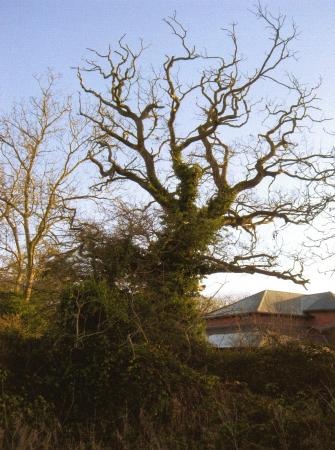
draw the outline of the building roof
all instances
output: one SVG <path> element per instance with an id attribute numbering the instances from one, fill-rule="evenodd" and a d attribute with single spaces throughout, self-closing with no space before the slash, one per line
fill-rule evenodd
<path id="1" fill-rule="evenodd" d="M 216 318 L 224 316 L 238 315 L 252 313 L 262 313 L 281 314 L 298 315 L 302 316 L 306 313 L 314 311 L 335 311 L 335 294 L 331 292 L 326 292 L 315 294 L 306 295 L 297 293 L 283 292 L 279 291 L 265 290 L 242 299 L 236 302 L 218 309 L 206 315 L 206 318 Z"/>

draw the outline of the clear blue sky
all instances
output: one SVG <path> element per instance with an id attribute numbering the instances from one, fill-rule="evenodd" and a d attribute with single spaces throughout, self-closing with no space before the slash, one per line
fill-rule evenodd
<path id="1" fill-rule="evenodd" d="M 152 44 L 147 54 L 151 61 L 157 62 L 167 49 L 172 49 L 175 43 L 171 38 L 162 18 L 172 14 L 175 9 L 181 20 L 191 32 L 191 37 L 199 46 L 219 51 L 225 48 L 225 40 L 220 28 L 237 21 L 244 55 L 256 60 L 263 47 L 265 36 L 264 30 L 248 10 L 253 8 L 255 0 L 163 0 L 0 0 L 0 97 L 1 105 L 8 105 L 13 98 L 19 98 L 30 94 L 33 90 L 32 74 L 41 74 L 48 67 L 63 74 L 66 89 L 77 90 L 77 84 L 74 73 L 70 68 L 79 64 L 88 47 L 102 50 L 126 32 L 128 41 L 135 43 L 139 36 L 147 43 Z M 307 81 L 312 81 L 322 74 L 324 86 L 321 92 L 323 97 L 328 97 L 327 105 L 333 105 L 335 98 L 334 82 L 335 78 L 335 2 L 331 0 L 273 0 L 268 3 L 272 11 L 276 12 L 280 9 L 289 19 L 294 18 L 301 32 L 300 37 L 296 44 L 300 59 L 295 71 Z"/>
<path id="2" fill-rule="evenodd" d="M 78 86 L 75 73 L 70 67 L 78 65 L 85 56 L 87 47 L 103 50 L 126 32 L 128 42 L 135 43 L 140 36 L 146 44 L 151 44 L 146 56 L 150 62 L 158 63 L 167 51 L 173 52 L 175 44 L 162 20 L 176 10 L 181 21 L 190 32 L 190 36 L 199 48 L 207 48 L 218 53 L 226 49 L 226 41 L 220 29 L 236 21 L 243 54 L 256 64 L 266 48 L 266 33 L 263 26 L 249 12 L 256 2 L 247 0 L 93 0 L 0 0 L 0 110 L 6 110 L 13 101 L 34 94 L 35 86 L 31 75 L 42 74 L 48 67 L 63 75 L 63 88 L 69 92 L 77 92 Z M 330 117 L 335 115 L 335 0 L 271 0 L 266 3 L 274 13 L 281 11 L 287 15 L 288 20 L 294 19 L 301 33 L 295 45 L 300 60 L 289 68 L 305 81 L 314 83 L 321 75 L 324 81 L 320 91 L 323 108 Z M 250 277 L 244 276 L 244 290 L 260 290 L 265 287 L 288 288 L 278 282 L 254 278 L 249 282 Z M 231 288 L 237 290 L 242 282 L 237 280 Z M 323 290 L 320 280 L 313 290 Z"/>

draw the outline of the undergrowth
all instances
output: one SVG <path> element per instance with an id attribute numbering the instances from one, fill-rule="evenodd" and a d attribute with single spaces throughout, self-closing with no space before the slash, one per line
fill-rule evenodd
<path id="1" fill-rule="evenodd" d="M 209 346 L 197 327 L 195 333 L 169 318 L 169 327 L 163 324 L 164 333 L 159 334 L 159 321 L 154 319 L 154 306 L 141 297 L 131 298 L 109 289 L 104 284 L 84 283 L 64 292 L 56 313 L 44 328 L 38 323 L 38 333 L 29 332 L 25 325 L 25 319 L 30 311 L 21 313 L 14 304 L 0 315 L 7 324 L 15 317 L 19 317 L 16 326 L 0 327 L 0 387 L 0 441 L 3 449 L 29 450 L 50 449 L 180 450 L 281 449 L 333 449 L 335 440 L 335 351 L 327 347 L 309 346 L 295 343 L 253 349 L 219 350 Z"/>

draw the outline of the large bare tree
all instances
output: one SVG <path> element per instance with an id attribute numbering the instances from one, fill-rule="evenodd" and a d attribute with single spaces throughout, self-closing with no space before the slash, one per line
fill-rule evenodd
<path id="1" fill-rule="evenodd" d="M 149 198 L 145 208 L 154 208 L 161 220 L 148 252 L 148 264 L 142 271 L 152 275 L 151 283 L 162 296 L 194 294 L 202 277 L 218 272 L 264 274 L 305 285 L 301 266 L 294 263 L 284 268 L 280 265 L 280 252 L 271 242 L 266 249 L 262 240 L 264 225 L 307 224 L 324 209 L 329 199 L 314 195 L 314 184 L 322 182 L 330 175 L 332 168 L 329 164 L 331 155 L 314 150 L 303 144 L 302 133 L 314 123 L 323 120 L 317 105 L 317 88 L 302 84 L 293 76 L 284 76 L 281 66 L 293 55 L 289 47 L 296 36 L 296 27 L 288 29 L 283 16 L 274 17 L 260 6 L 256 13 L 269 32 L 268 48 L 261 62 L 252 70 L 239 55 L 238 38 L 234 27 L 227 32 L 232 51 L 226 55 L 211 55 L 199 52 L 188 41 L 188 34 L 175 15 L 165 21 L 180 44 L 180 53 L 166 56 L 161 68 L 153 71 L 152 76 L 142 76 L 139 63 L 144 47 L 135 52 L 121 38 L 116 49 L 101 53 L 94 51 L 84 66 L 77 69 L 82 90 L 97 104 L 94 112 L 81 108 L 81 114 L 94 125 L 94 147 L 89 158 L 98 168 L 103 179 L 101 185 L 120 182 L 131 182 Z M 278 232 L 273 228 L 273 239 Z"/>
<path id="2" fill-rule="evenodd" d="M 31 97 L 28 103 L 16 105 L 10 113 L 0 118 L 0 212 L 1 224 L 0 242 L 3 265 L 7 281 L 12 273 L 14 277 L 14 288 L 17 293 L 23 292 L 25 300 L 30 300 L 40 257 L 49 247 L 60 243 L 59 233 L 63 242 L 68 226 L 73 222 L 76 210 L 72 201 L 80 197 L 77 189 L 78 181 L 74 181 L 73 175 L 86 159 L 87 152 L 86 147 L 87 137 L 85 120 L 73 116 L 70 97 L 60 102 L 54 93 L 56 77 L 49 72 L 46 80 L 38 79 L 40 92 L 39 97 Z"/>

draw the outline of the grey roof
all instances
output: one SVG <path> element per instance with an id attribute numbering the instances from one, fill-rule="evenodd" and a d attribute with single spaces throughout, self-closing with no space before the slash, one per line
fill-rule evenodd
<path id="1" fill-rule="evenodd" d="M 314 294 L 315 300 L 312 305 L 308 308 L 308 311 L 328 311 L 330 310 L 335 311 L 335 294 L 331 292 L 324 292 L 326 293 Z"/>
<path id="2" fill-rule="evenodd" d="M 207 314 L 206 318 L 215 318 L 225 316 L 237 315 L 256 312 L 261 313 L 288 314 L 293 315 L 302 315 L 311 311 L 335 311 L 335 293 L 329 292 L 307 295 L 296 293 L 266 290 L 247 297 L 229 305 L 225 306 Z"/>

